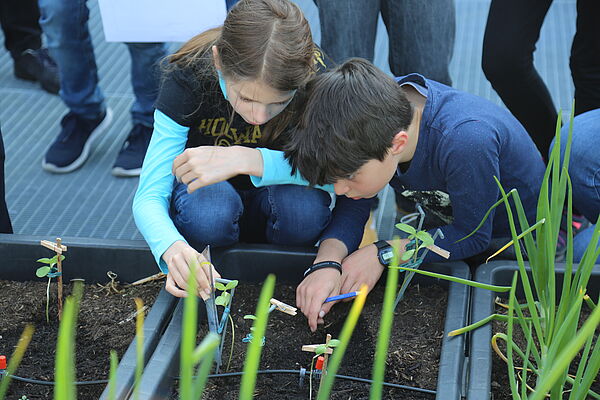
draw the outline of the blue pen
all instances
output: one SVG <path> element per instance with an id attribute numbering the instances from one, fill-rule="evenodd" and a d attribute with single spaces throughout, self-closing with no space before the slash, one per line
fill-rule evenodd
<path id="1" fill-rule="evenodd" d="M 361 291 L 356 291 L 352 292 L 335 296 L 329 297 L 325 299 L 324 303 L 332 302 L 333 301 L 340 300 L 357 296 L 360 292 Z"/>

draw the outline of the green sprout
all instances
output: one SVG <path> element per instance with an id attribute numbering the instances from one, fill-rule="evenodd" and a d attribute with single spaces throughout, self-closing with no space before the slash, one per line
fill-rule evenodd
<path id="1" fill-rule="evenodd" d="M 48 277 L 48 281 L 46 293 L 46 319 L 49 324 L 49 308 L 50 286 L 52 278 L 58 276 L 58 270 L 56 266 L 60 257 L 61 263 L 65 258 L 65 256 L 57 254 L 51 258 L 41 258 L 36 261 L 47 265 L 41 267 L 36 270 L 36 276 L 40 278 Z"/>
<path id="2" fill-rule="evenodd" d="M 215 288 L 221 292 L 221 294 L 215 298 L 215 304 L 221 306 L 226 307 L 230 304 L 232 295 L 229 291 L 237 287 L 238 285 L 238 280 L 233 280 L 225 285 L 219 281 L 215 282 Z"/>
<path id="3" fill-rule="evenodd" d="M 411 226 L 405 223 L 400 223 L 396 224 L 396 228 L 408 234 L 407 238 L 410 242 L 414 241 L 414 246 L 410 249 L 405 251 L 400 258 L 403 261 L 407 261 L 411 259 L 415 263 L 417 262 L 419 249 L 420 250 L 424 249 L 433 244 L 434 244 L 434 240 L 432 236 L 426 231 L 418 230 Z"/>

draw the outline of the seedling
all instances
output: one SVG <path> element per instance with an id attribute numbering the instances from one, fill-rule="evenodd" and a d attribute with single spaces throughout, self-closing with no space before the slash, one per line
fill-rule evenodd
<path id="1" fill-rule="evenodd" d="M 340 345 L 340 340 L 336 339 L 332 339 L 330 334 L 327 334 L 325 343 L 317 345 L 302 345 L 302 351 L 310 352 L 314 352 L 316 354 L 312 357 L 311 364 L 310 373 L 309 398 L 312 398 L 312 377 L 314 366 L 315 358 L 317 361 L 317 370 L 321 370 L 321 377 L 325 376 L 327 373 L 327 367 L 328 359 L 329 355 L 333 354 L 333 349 Z M 323 380 L 320 381 L 319 389 L 320 391 Z M 321 355 L 322 357 L 322 363 L 321 360 Z"/>
<path id="2" fill-rule="evenodd" d="M 399 259 L 404 262 L 400 267 L 418 269 L 423 261 L 425 257 L 430 250 L 447 259 L 451 254 L 447 251 L 442 249 L 434 244 L 436 237 L 444 238 L 443 232 L 438 228 L 432 236 L 429 232 L 421 230 L 425 219 L 425 213 L 420 204 L 416 204 L 417 212 L 404 216 L 396 226 L 400 230 L 408 234 L 409 243 L 405 246 L 406 250 Z M 403 297 L 408 285 L 414 276 L 414 272 L 408 272 L 405 276 L 394 305 L 394 310 Z M 417 228 L 407 224 L 417 219 L 418 217 L 419 221 Z M 420 255 L 419 250 L 423 250 Z"/>
<path id="3" fill-rule="evenodd" d="M 268 314 L 275 310 L 281 311 L 282 312 L 293 316 L 297 315 L 297 308 L 282 302 L 272 297 L 269 302 L 271 305 L 268 310 Z M 255 327 L 251 327 L 251 332 L 246 335 L 241 342 L 248 343 L 252 342 L 253 338 L 252 330 L 253 332 Z M 250 314 L 243 317 L 245 319 L 252 320 L 256 320 L 256 316 Z M 262 337 L 262 342 L 261 346 L 264 346 L 265 342 L 265 337 Z"/>
<path id="4" fill-rule="evenodd" d="M 41 258 L 36 261 L 39 262 L 46 264 L 46 265 L 37 269 L 36 276 L 41 277 L 48 277 L 48 281 L 46 295 L 46 319 L 49 324 L 49 294 L 51 281 L 55 276 L 57 279 L 57 297 L 58 319 L 61 320 L 63 301 L 62 303 L 63 293 L 62 266 L 62 261 L 66 258 L 62 253 L 67 251 L 67 247 L 61 244 L 61 238 L 57 238 L 55 243 L 43 239 L 39 244 L 57 253 L 51 258 Z"/>

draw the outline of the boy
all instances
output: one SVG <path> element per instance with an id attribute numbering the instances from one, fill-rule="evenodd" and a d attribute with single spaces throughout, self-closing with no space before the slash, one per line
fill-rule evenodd
<path id="1" fill-rule="evenodd" d="M 437 245 L 449 251 L 452 259 L 465 259 L 485 251 L 493 238 L 510 238 L 505 207 L 496 208 L 477 232 L 466 240 L 456 243 L 475 229 L 489 208 L 499 197 L 499 190 L 493 178 L 497 176 L 506 190 L 517 188 L 530 222 L 534 220 L 538 194 L 544 171 L 542 158 L 526 131 L 510 113 L 486 100 L 413 74 L 394 80 L 364 59 L 352 59 L 332 70 L 315 77 L 309 85 L 304 112 L 296 131 L 292 134 L 285 155 L 295 175 L 290 176 L 290 166 L 286 164 L 281 153 L 265 150 L 231 148 L 227 150 L 205 148 L 206 160 L 203 167 L 189 166 L 185 152 L 174 161 L 174 172 L 176 176 L 194 167 L 197 179 L 189 185 L 189 190 L 223 179 L 227 173 L 246 173 L 252 175 L 254 184 L 299 183 L 299 174 L 311 185 L 332 184 L 336 194 L 356 198 L 374 197 L 388 182 L 397 192 L 408 190 L 426 191 L 439 190 L 448 193 L 452 205 L 453 223 L 440 227 L 446 239 L 436 241 Z M 331 294 L 330 287 L 338 287 L 340 293 L 355 291 L 365 282 L 371 290 L 385 269 L 384 255 L 391 250 L 384 241 L 361 248 L 344 259 L 339 282 L 315 281 L 311 287 L 299 286 L 297 292 L 297 305 L 307 317 L 312 329 L 331 308 L 331 303 L 321 304 Z M 440 257 L 430 252 L 424 261 L 439 261 Z"/>

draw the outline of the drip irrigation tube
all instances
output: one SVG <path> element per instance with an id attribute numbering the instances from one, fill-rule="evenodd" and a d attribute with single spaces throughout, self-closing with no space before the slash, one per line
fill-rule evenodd
<path id="1" fill-rule="evenodd" d="M 436 391 L 432 390 L 385 382 L 383 382 L 383 385 L 388 387 L 414 391 L 435 395 Z M 259 374 L 297 374 L 303 377 L 303 370 L 294 370 L 276 369 L 274 370 L 260 370 L 256 372 Z M 56 382 L 39 380 L 10 375 L 11 379 L 28 383 L 42 385 L 53 386 Z M 370 384 L 374 382 L 368 379 L 343 375 L 336 375 L 336 378 Z M 210 378 L 215 378 L 234 377 L 243 375 L 243 372 L 232 372 L 230 373 L 211 374 L 207 376 Z M 110 381 L 107 380 L 96 380 L 92 381 L 84 381 L 74 382 L 75 385 L 83 385 L 106 384 Z M 6 376 L 5 372 L 0 371 L 0 376 Z"/>

